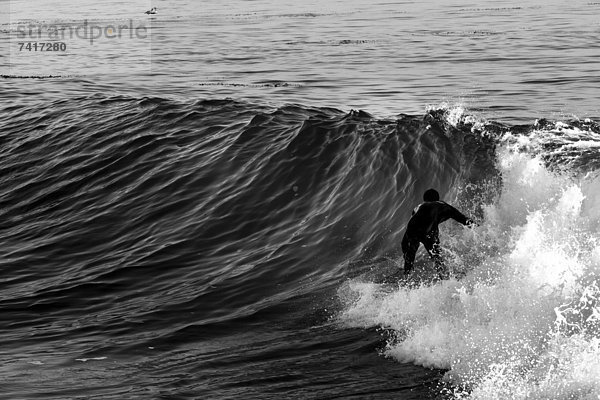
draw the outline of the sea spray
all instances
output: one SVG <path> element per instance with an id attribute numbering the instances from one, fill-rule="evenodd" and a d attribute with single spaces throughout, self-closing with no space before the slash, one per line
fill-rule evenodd
<path id="1" fill-rule="evenodd" d="M 600 201 L 597 178 L 592 174 L 576 177 L 552 172 L 543 156 L 520 151 L 527 139 L 522 137 L 516 146 L 508 143 L 498 151 L 498 165 L 502 179 L 502 190 L 493 201 L 482 206 L 483 214 L 480 225 L 472 230 L 453 226 L 451 222 L 442 225 L 442 243 L 448 255 L 448 268 L 461 272 L 448 280 L 412 287 L 399 285 L 391 287 L 354 279 L 341 291 L 348 305 L 338 316 L 344 326 L 360 327 L 381 326 L 397 333 L 383 351 L 384 355 L 399 361 L 448 370 L 444 378 L 457 398 L 489 399 L 596 398 L 600 395 L 600 289 L 600 250 L 598 246 L 597 209 L 593 206 Z"/>

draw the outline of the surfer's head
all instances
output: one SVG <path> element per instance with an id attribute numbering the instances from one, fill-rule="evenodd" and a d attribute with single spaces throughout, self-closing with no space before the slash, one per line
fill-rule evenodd
<path id="1" fill-rule="evenodd" d="M 434 189 L 429 189 L 424 192 L 423 199 L 425 202 L 438 201 L 439 201 L 440 197 L 438 192 Z"/>

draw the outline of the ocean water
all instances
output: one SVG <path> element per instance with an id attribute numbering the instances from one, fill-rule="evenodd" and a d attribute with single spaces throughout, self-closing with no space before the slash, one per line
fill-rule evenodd
<path id="1" fill-rule="evenodd" d="M 395 2 L 187 1 L 79 2 L 4 0 L 0 4 L 0 319 L 2 399 L 372 398 L 377 399 L 600 399 L 600 102 L 597 79 L 600 2 Z M 403 280 L 400 241 L 412 209 L 430 186 L 479 223 L 470 230 L 450 221 L 441 226 L 443 253 L 450 278 L 434 280 L 431 263 L 421 250 L 413 278 Z M 64 43 L 64 50 L 40 51 L 29 44 Z M 157 6 L 157 15 L 143 13 Z"/>

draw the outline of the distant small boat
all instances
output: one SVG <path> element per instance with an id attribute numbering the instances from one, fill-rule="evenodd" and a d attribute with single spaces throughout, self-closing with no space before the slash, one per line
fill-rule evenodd
<path id="1" fill-rule="evenodd" d="M 152 9 L 145 12 L 147 14 L 157 14 L 157 7 L 153 7 Z"/>

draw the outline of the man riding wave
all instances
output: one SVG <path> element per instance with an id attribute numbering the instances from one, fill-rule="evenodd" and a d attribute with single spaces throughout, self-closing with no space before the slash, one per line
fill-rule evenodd
<path id="1" fill-rule="evenodd" d="M 448 204 L 439 200 L 439 194 L 435 189 L 430 189 L 424 192 L 423 198 L 424 202 L 418 205 L 413 211 L 412 216 L 407 225 L 406 231 L 402 241 L 402 250 L 404 254 L 404 271 L 405 275 L 409 274 L 413 267 L 416 254 L 420 244 L 422 243 L 439 270 L 442 264 L 439 245 L 439 224 L 451 218 L 464 225 L 469 226 L 474 224 L 473 220 L 469 219 L 455 208 Z"/>

